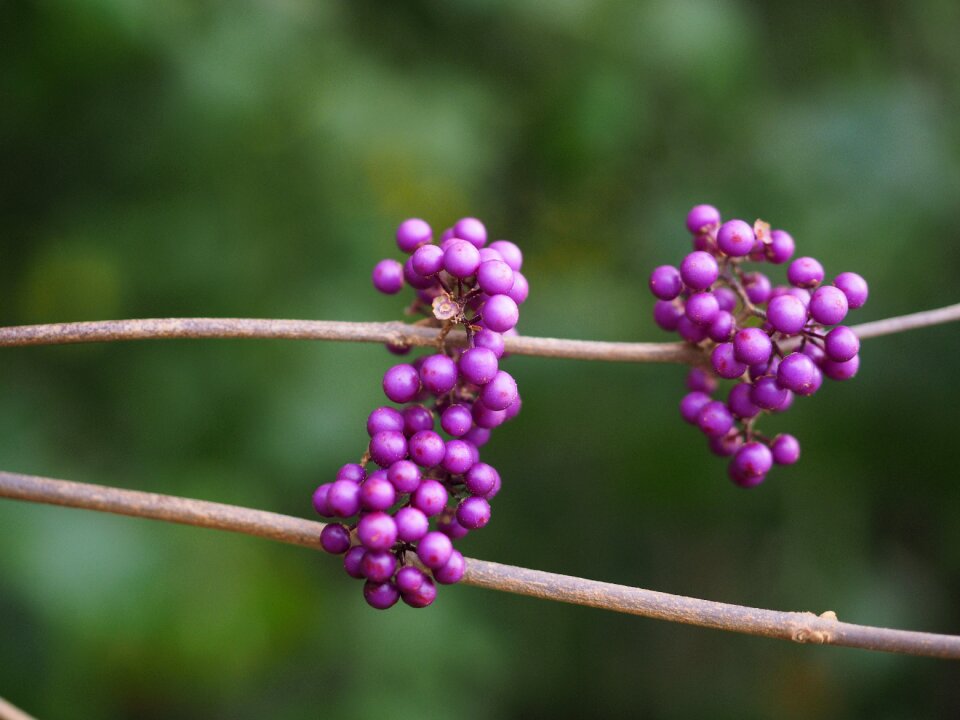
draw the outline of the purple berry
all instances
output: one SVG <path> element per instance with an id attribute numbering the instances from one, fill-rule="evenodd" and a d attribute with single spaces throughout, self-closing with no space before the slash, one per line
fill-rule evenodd
<path id="1" fill-rule="evenodd" d="M 685 317 L 683 310 L 676 306 L 673 302 L 667 301 L 657 301 L 654 306 L 654 310 L 653 314 L 655 323 L 662 329 L 668 332 L 677 331 L 680 320 Z"/>
<path id="2" fill-rule="evenodd" d="M 456 383 L 458 373 L 456 363 L 446 355 L 440 354 L 435 354 L 425 358 L 420 368 L 419 374 L 422 385 L 432 393 L 439 395 L 449 392 Z"/>
<path id="3" fill-rule="evenodd" d="M 650 290 L 654 296 L 662 300 L 672 300 L 678 297 L 683 288 L 683 282 L 679 270 L 672 266 L 668 265 L 656 267 L 652 272 L 649 279 L 649 286 Z"/>
<path id="4" fill-rule="evenodd" d="M 791 295 L 785 294 L 770 299 L 767 311 L 767 320 L 775 330 L 788 335 L 797 334 L 802 330 L 807 320 L 807 310 L 802 301 Z"/>
<path id="5" fill-rule="evenodd" d="M 481 389 L 480 398 L 484 406 L 492 410 L 506 410 L 514 401 L 518 394 L 516 382 L 509 373 L 499 370 L 490 381 Z"/>
<path id="6" fill-rule="evenodd" d="M 706 392 L 694 391 L 684 396 L 680 403 L 680 413 L 684 421 L 690 424 L 697 424 L 700 413 L 704 406 L 711 402 L 711 398 Z"/>
<path id="7" fill-rule="evenodd" d="M 469 431 L 473 423 L 473 418 L 470 410 L 466 405 L 456 404 L 448 407 L 443 413 L 441 417 L 441 426 L 444 431 L 453 437 L 461 437 Z"/>
<path id="8" fill-rule="evenodd" d="M 324 517 L 331 517 L 335 514 L 329 505 L 327 498 L 331 483 L 324 483 L 317 488 L 312 496 L 312 500 L 315 511 L 320 515 Z"/>
<path id="9" fill-rule="evenodd" d="M 403 602 L 409 606 L 415 608 L 423 608 L 432 604 L 436 597 L 437 593 L 436 587 L 432 579 L 426 576 L 420 586 L 414 591 L 407 593 L 401 595 Z"/>
<path id="10" fill-rule="evenodd" d="M 859 352 L 860 346 L 859 338 L 853 330 L 845 326 L 838 326 L 827 333 L 825 340 L 824 348 L 827 356 L 833 361 L 838 362 L 844 362 L 849 360 Z"/>
<path id="11" fill-rule="evenodd" d="M 774 264 L 781 264 L 786 262 L 792 257 L 795 250 L 795 244 L 794 240 L 790 234 L 782 230 L 776 229 L 771 231 L 769 244 L 765 248 L 765 253 L 768 261 Z"/>
<path id="12" fill-rule="evenodd" d="M 737 332 L 733 341 L 735 360 L 750 365 L 767 363 L 773 351 L 773 345 L 768 335 L 760 329 L 755 327 L 749 327 Z"/>
<path id="13" fill-rule="evenodd" d="M 686 256 L 680 266 L 680 271 L 683 281 L 687 287 L 696 290 L 706 289 L 716 281 L 719 276 L 719 267 L 714 257 L 705 251 L 694 251 Z"/>
<path id="14" fill-rule="evenodd" d="M 412 218 L 401 223 L 396 232 L 396 241 L 398 246 L 401 251 L 408 254 L 414 252 L 418 247 L 432 241 L 432 230 L 429 224 L 422 219 Z"/>
<path id="15" fill-rule="evenodd" d="M 387 397 L 392 401 L 398 403 L 406 403 L 415 399 L 421 390 L 419 375 L 416 369 L 411 364 L 400 364 L 392 367 L 385 373 L 383 380 L 383 389 Z"/>
<path id="16" fill-rule="evenodd" d="M 386 510 L 396 502 L 396 491 L 394 486 L 385 475 L 373 475 L 365 481 L 361 487 L 361 504 L 364 509 L 371 510 Z"/>
<path id="17" fill-rule="evenodd" d="M 795 463 L 799 460 L 800 454 L 800 446 L 798 441 L 794 436 L 787 434 L 778 434 L 773 440 L 771 444 L 772 457 L 774 462 L 779 465 L 790 465 Z"/>
<path id="18" fill-rule="evenodd" d="M 374 608 L 383 610 L 388 609 L 396 603 L 400 596 L 399 592 L 395 586 L 390 582 L 376 583 L 368 580 L 365 584 L 363 590 L 364 598 L 369 605 Z"/>
<path id="19" fill-rule="evenodd" d="M 794 352 L 782 359 L 778 370 L 777 379 L 780 386 L 800 395 L 810 395 L 817 389 L 819 372 L 814 362 L 806 354 Z"/>
<path id="20" fill-rule="evenodd" d="M 711 401 L 705 405 L 701 410 L 697 420 L 697 424 L 701 431 L 708 436 L 721 436 L 730 431 L 734 424 L 734 417 L 724 403 L 719 401 Z"/>
<path id="21" fill-rule="evenodd" d="M 723 436 L 718 436 L 708 437 L 708 444 L 712 453 L 721 457 L 731 457 L 743 444 L 743 438 L 737 431 L 733 431 Z"/>
<path id="22" fill-rule="evenodd" d="M 687 388 L 691 391 L 697 391 L 709 394 L 715 391 L 717 387 L 717 382 L 715 378 L 701 368 L 692 368 L 688 373 L 686 382 Z"/>
<path id="23" fill-rule="evenodd" d="M 392 464 L 387 471 L 387 477 L 390 482 L 398 493 L 411 493 L 415 491 L 419 485 L 421 480 L 421 472 L 415 463 L 409 460 L 401 460 Z"/>
<path id="24" fill-rule="evenodd" d="M 744 275 L 743 281 L 744 289 L 750 302 L 756 305 L 761 305 L 765 303 L 769 300 L 772 290 L 772 286 L 767 276 L 759 272 L 752 272 Z"/>
<path id="25" fill-rule="evenodd" d="M 775 377 L 769 375 L 765 375 L 755 380 L 753 387 L 750 393 L 750 399 L 757 407 L 767 410 L 774 410 L 782 406 L 787 399 L 788 393 L 786 389 L 780 387 Z"/>
<path id="26" fill-rule="evenodd" d="M 369 444 L 369 451 L 371 459 L 378 465 L 382 467 L 387 467 L 407 456 L 408 447 L 406 438 L 402 432 L 392 431 L 381 431 L 372 437 Z"/>
<path id="27" fill-rule="evenodd" d="M 398 510 L 394 517 L 397 528 L 397 538 L 404 542 L 418 542 L 429 530 L 429 521 L 427 515 L 421 510 L 415 507 L 403 507 Z"/>
<path id="28" fill-rule="evenodd" d="M 394 519 L 389 515 L 380 511 L 376 511 L 363 516 L 359 521 L 357 527 L 357 536 L 363 546 L 369 550 L 386 550 L 392 547 L 396 540 L 397 530 Z"/>
<path id="29" fill-rule="evenodd" d="M 396 294 L 402 289 L 404 280 L 403 267 L 398 261 L 391 259 L 384 259 L 375 266 L 372 272 L 372 281 L 375 288 L 380 292 L 386 294 Z"/>
<path id="30" fill-rule="evenodd" d="M 444 252 L 439 246 L 433 245 L 424 245 L 416 249 L 411 258 L 411 267 L 414 272 L 425 278 L 431 277 L 443 269 Z"/>
<path id="31" fill-rule="evenodd" d="M 443 484 L 436 480 L 428 478 L 423 480 L 413 495 L 411 499 L 413 506 L 421 511 L 428 517 L 432 517 L 438 514 L 445 508 L 448 497 L 447 491 Z"/>
<path id="32" fill-rule="evenodd" d="M 721 251 L 730 256 L 737 257 L 743 257 L 749 255 L 755 244 L 756 237 L 752 226 L 743 220 L 735 219 L 726 222 L 719 229 L 717 233 L 717 245 Z"/>
<path id="33" fill-rule="evenodd" d="M 468 442 L 463 440 L 452 440 L 446 443 L 446 450 L 442 462 L 442 467 L 450 473 L 454 475 L 463 475 L 471 468 L 474 463 L 474 453 L 475 447 Z"/>
<path id="34" fill-rule="evenodd" d="M 364 555 L 367 551 L 363 547 L 358 545 L 349 549 L 344 556 L 343 564 L 345 570 L 349 576 L 359 580 L 365 577 L 363 573 L 361 564 Z"/>
<path id="35" fill-rule="evenodd" d="M 434 277 L 425 277 L 416 272 L 413 266 L 413 260 L 410 256 L 403 265 L 403 276 L 406 282 L 414 288 L 418 290 L 426 290 L 434 287 L 436 282 Z"/>
<path id="36" fill-rule="evenodd" d="M 460 372 L 467 381 L 475 385 L 482 386 L 493 380 L 498 371 L 498 358 L 494 351 L 484 347 L 475 347 L 466 350 L 461 356 L 458 363 Z"/>
<path id="37" fill-rule="evenodd" d="M 748 419 L 756 416 L 762 409 L 754 404 L 751 399 L 751 392 L 752 386 L 748 383 L 742 382 L 735 385 L 731 390 L 728 396 L 727 405 L 732 414 L 739 418 Z"/>
<path id="38" fill-rule="evenodd" d="M 341 517 L 350 517 L 357 514 L 360 508 L 360 486 L 356 483 L 349 480 L 338 480 L 331 484 L 327 494 L 327 503 L 334 516 Z"/>
<path id="39" fill-rule="evenodd" d="M 419 542 L 417 548 L 417 555 L 422 563 L 429 568 L 438 569 L 444 566 L 448 561 L 453 551 L 452 543 L 449 537 L 441 532 L 435 531 L 427 533 Z"/>
<path id="40" fill-rule="evenodd" d="M 404 594 L 412 593 L 416 591 L 420 588 L 426 577 L 420 569 L 413 566 L 405 566 L 397 572 L 395 580 L 396 585 L 400 592 Z"/>
<path id="41" fill-rule="evenodd" d="M 477 283 L 482 291 L 491 295 L 509 293 L 514 283 L 514 273 L 507 263 L 501 260 L 489 260 L 481 263 L 477 271 Z"/>
<path id="42" fill-rule="evenodd" d="M 433 413 L 421 404 L 407 406 L 402 413 L 404 422 L 403 431 L 405 435 L 409 437 L 418 432 L 425 430 L 432 430 L 434 426 L 434 420 Z M 424 373 L 421 365 L 421 375 Z"/>
<path id="43" fill-rule="evenodd" d="M 351 542 L 349 530 L 341 524 L 327 524 L 321 532 L 320 539 L 322 549 L 331 554 L 344 554 L 350 547 Z"/>
<path id="44" fill-rule="evenodd" d="M 460 279 L 468 278 L 476 272 L 480 264 L 479 250 L 469 242 L 459 239 L 451 241 L 444 251 L 443 265 L 445 270 L 454 277 Z"/>
<path id="45" fill-rule="evenodd" d="M 474 246 L 478 250 L 486 244 L 487 240 L 487 232 L 485 226 L 480 220 L 470 217 L 459 219 L 453 227 L 453 231 L 454 237 L 467 241 Z"/>
<path id="46" fill-rule="evenodd" d="M 716 342 L 721 343 L 729 341 L 733 335 L 736 328 L 736 321 L 733 315 L 729 311 L 720 310 L 708 327 L 708 336 Z"/>
<path id="47" fill-rule="evenodd" d="M 867 301 L 869 292 L 867 283 L 864 278 L 856 273 L 850 272 L 842 272 L 834 280 L 834 285 L 842 291 L 847 298 L 850 309 L 857 309 L 863 306 Z"/>
<path id="48" fill-rule="evenodd" d="M 811 288 L 815 287 L 821 283 L 824 277 L 824 271 L 823 267 L 815 258 L 809 257 L 802 257 L 795 260 L 789 265 L 787 273 L 787 278 L 791 285 L 802 288 Z"/>
<path id="49" fill-rule="evenodd" d="M 845 362 L 838 362 L 828 358 L 823 361 L 821 368 L 824 374 L 831 379 L 839 381 L 847 380 L 853 378 L 858 372 L 860 362 L 858 353 Z"/>
<path id="50" fill-rule="evenodd" d="M 443 459 L 445 451 L 445 444 L 442 438 L 434 431 L 422 431 L 413 435 L 408 442 L 408 449 L 410 457 L 420 467 L 429 468 L 438 465 Z"/>
<path id="51" fill-rule="evenodd" d="M 685 315 L 680 318 L 678 323 L 677 330 L 682 339 L 695 344 L 700 342 L 707 337 L 708 329 L 709 328 L 696 324 Z"/>
<path id="52" fill-rule="evenodd" d="M 483 328 L 473 336 L 474 348 L 485 348 L 493 352 L 497 359 L 502 357 L 504 350 L 504 342 L 503 335 L 487 328 Z"/>
<path id="53" fill-rule="evenodd" d="M 489 522 L 491 514 L 491 509 L 489 503 L 483 497 L 469 497 L 462 500 L 459 504 L 456 513 L 457 521 L 464 527 L 468 529 L 478 529 L 483 527 Z"/>
<path id="54" fill-rule="evenodd" d="M 726 287 L 717 287 L 712 291 L 717 300 L 721 311 L 733 312 L 737 304 L 737 297 L 734 291 Z"/>
<path id="55" fill-rule="evenodd" d="M 510 290 L 506 293 L 518 306 L 524 303 L 529 294 L 529 284 L 525 276 L 518 271 L 514 271 L 513 276 L 514 280 L 513 285 Z"/>
<path id="56" fill-rule="evenodd" d="M 767 446 L 759 442 L 753 441 L 744 444 L 735 454 L 729 466 L 730 477 L 736 484 L 742 487 L 753 487 L 763 482 L 767 473 L 771 469 L 773 461 L 771 452 Z"/>
<path id="57" fill-rule="evenodd" d="M 701 233 L 720 223 L 721 217 L 719 210 L 711 205 L 701 204 L 693 207 L 688 213 L 686 220 L 686 226 L 689 232 L 696 235 Z"/>
<path id="58" fill-rule="evenodd" d="M 374 409 L 368 417 L 366 427 L 368 433 L 371 437 L 379 432 L 390 431 L 402 432 L 404 429 L 404 417 L 399 411 L 391 407 L 385 406 Z"/>
<path id="59" fill-rule="evenodd" d="M 433 571 L 433 576 L 436 581 L 442 584 L 454 584 L 460 581 L 465 572 L 466 564 L 464 557 L 459 551 L 453 550 L 449 559 L 445 565 L 440 568 Z"/>
<path id="60" fill-rule="evenodd" d="M 522 252 L 518 246 L 512 242 L 507 240 L 498 240 L 490 243 L 489 248 L 499 252 L 503 259 L 510 267 L 515 272 L 520 270 L 522 266 L 523 258 Z"/>
<path id="61" fill-rule="evenodd" d="M 713 368 L 720 377 L 727 379 L 734 379 L 740 377 L 747 371 L 747 365 L 737 360 L 735 356 L 734 344 L 729 342 L 725 342 L 717 345 L 711 353 L 711 364 Z"/>
<path id="62" fill-rule="evenodd" d="M 811 297 L 809 311 L 812 318 L 817 322 L 823 325 L 834 325 L 843 321 L 847 314 L 849 308 L 847 298 L 843 291 L 833 286 L 821 286 L 814 291 Z"/>
<path id="63" fill-rule="evenodd" d="M 465 487 L 471 494 L 479 496 L 485 496 L 495 485 L 499 477 L 499 475 L 493 467 L 485 463 L 476 462 L 465 475 Z"/>
<path id="64" fill-rule="evenodd" d="M 692 294 L 687 300 L 685 307 L 685 314 L 691 321 L 699 325 L 710 325 L 717 316 L 720 311 L 718 301 L 712 293 L 708 292 L 700 292 Z"/>
<path id="65" fill-rule="evenodd" d="M 389 580 L 393 575 L 396 570 L 397 564 L 396 558 L 391 552 L 384 550 L 379 551 L 366 551 L 363 556 L 361 562 L 361 569 L 364 575 L 368 580 L 379 583 Z"/>
<path id="66" fill-rule="evenodd" d="M 483 322 L 486 327 L 496 332 L 505 332 L 511 329 L 517 324 L 519 317 L 519 310 L 515 301 L 506 295 L 498 294 L 490 297 L 484 304 L 482 310 Z"/>

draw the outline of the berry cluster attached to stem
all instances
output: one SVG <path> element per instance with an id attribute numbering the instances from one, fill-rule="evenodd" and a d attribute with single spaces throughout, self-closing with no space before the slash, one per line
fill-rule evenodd
<path id="1" fill-rule="evenodd" d="M 755 429 L 756 418 L 765 412 L 783 412 L 792 405 L 795 395 L 810 396 L 820 388 L 824 376 L 834 380 L 850 380 L 859 368 L 859 337 L 848 327 L 841 325 L 849 310 L 862 307 L 868 298 L 867 282 L 856 273 L 844 272 L 835 277 L 832 285 L 824 285 L 824 267 L 812 256 L 794 259 L 787 268 L 787 285 L 774 287 L 763 272 L 743 270 L 745 260 L 783 264 L 790 260 L 796 250 L 793 238 L 784 230 L 773 230 L 761 219 L 752 224 L 736 219 L 721 223 L 720 211 L 709 205 L 696 205 L 688 214 L 686 224 L 693 237 L 693 251 L 677 266 L 655 267 L 648 284 L 657 300 L 653 317 L 658 326 L 709 352 L 709 365 L 691 370 L 687 380 L 689 393 L 680 401 L 680 412 L 685 421 L 698 427 L 707 436 L 712 453 L 730 458 L 729 476 L 740 487 L 753 487 L 762 483 L 773 464 L 794 464 L 800 456 L 798 439 L 785 433 L 768 439 Z M 735 380 L 725 402 L 713 398 L 720 379 Z M 787 339 L 796 344 L 793 353 L 783 350 Z"/>
<path id="2" fill-rule="evenodd" d="M 513 377 L 498 366 L 504 355 L 503 335 L 515 332 L 519 310 L 529 291 L 521 271 L 522 253 L 514 243 L 502 239 L 487 245 L 487 230 L 478 219 L 464 218 L 442 234 L 440 245 L 434 244 L 431 227 L 421 219 L 408 219 L 399 226 L 396 237 L 400 250 L 410 255 L 404 264 L 390 258 L 377 263 L 371 277 L 376 290 L 394 295 L 407 283 L 418 292 L 408 312 L 426 316 L 420 321 L 441 329 L 436 352 L 390 368 L 382 379 L 386 398 L 404 408 L 385 406 L 373 410 L 366 421 L 370 442 L 360 463 L 343 465 L 334 482 L 322 484 L 313 495 L 314 508 L 323 516 L 355 520 L 325 526 L 320 539 L 325 551 L 344 555 L 344 570 L 354 578 L 365 579 L 364 597 L 373 608 L 388 609 L 400 599 L 412 607 L 426 607 L 436 598 L 436 583 L 451 584 L 461 580 L 466 564 L 451 542 L 490 522 L 490 501 L 502 488 L 498 470 L 480 460 L 480 449 L 489 439 L 491 430 L 516 416 L 522 404 Z M 463 326 L 470 341 L 466 349 L 448 348 L 443 339 L 456 326 Z M 387 345 L 391 353 L 408 354 L 409 347 Z M 366 471 L 371 461 L 378 469 Z"/>

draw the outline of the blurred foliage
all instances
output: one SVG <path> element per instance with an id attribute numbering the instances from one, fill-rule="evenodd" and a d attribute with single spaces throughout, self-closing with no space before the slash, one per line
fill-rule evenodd
<path id="1" fill-rule="evenodd" d="M 910 3 L 672 2 L 489 0 L 315 3 L 304 0 L 19 2 L 0 3 L 0 273 L 3 325 L 122 317 L 208 315 L 374 320 L 400 318 L 401 300 L 376 296 L 367 279 L 375 260 L 394 253 L 392 230 L 405 216 L 425 216 L 439 229 L 469 213 L 523 246 L 532 291 L 521 326 L 530 335 L 656 341 L 645 277 L 654 264 L 677 261 L 688 244 L 682 221 L 690 204 L 712 201 L 728 216 L 762 217 L 788 230 L 832 272 L 854 268 L 870 279 L 873 297 L 858 321 L 958 302 L 960 202 L 960 5 L 950 0 Z M 53 508 L 0 501 L 0 693 L 43 718 L 529 717 L 902 718 L 960 716 L 956 669 L 936 661 L 794 646 L 462 588 L 446 589 L 429 611 L 371 612 L 333 559 L 251 538 Z M 627 366 L 515 357 L 509 362 L 524 391 L 524 413 L 488 447 L 505 480 L 490 529 L 462 541 L 468 555 L 748 605 L 837 612 L 842 620 L 960 633 L 960 446 L 955 439 L 957 328 L 942 327 L 868 342 L 857 381 L 833 386 L 768 425 L 798 434 L 806 456 L 753 492 L 738 491 L 676 412 L 684 371 L 673 366 Z M 309 516 L 311 489 L 362 451 L 364 417 L 381 400 L 378 376 L 392 361 L 379 347 L 281 342 L 219 341 L 13 349 L 2 351 L 0 445 L 5 469 L 210 499 Z"/>

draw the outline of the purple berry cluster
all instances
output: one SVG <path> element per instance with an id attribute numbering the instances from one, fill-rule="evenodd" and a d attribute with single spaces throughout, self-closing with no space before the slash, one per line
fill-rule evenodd
<path id="1" fill-rule="evenodd" d="M 692 369 L 687 379 L 688 393 L 679 404 L 683 420 L 698 427 L 707 437 L 712 453 L 729 458 L 729 477 L 742 488 L 760 485 L 774 464 L 789 465 L 799 460 L 800 448 L 797 438 L 785 433 L 768 439 L 757 431 L 755 421 L 764 412 L 782 412 L 790 408 L 796 395 L 811 396 L 820 388 L 824 376 L 834 380 L 852 379 L 859 369 L 859 339 L 853 330 L 841 324 L 850 310 L 862 307 L 868 298 L 867 282 L 858 274 L 846 271 L 836 276 L 831 284 L 824 284 L 825 273 L 822 264 L 812 257 L 795 258 L 787 267 L 787 285 L 774 286 L 764 272 L 744 270 L 745 261 L 785 264 L 794 256 L 795 244 L 790 234 L 759 220 L 752 224 L 736 219 L 722 222 L 719 210 L 709 205 L 698 205 L 690 210 L 685 224 L 693 237 L 693 251 L 677 266 L 659 266 L 651 274 L 648 287 L 657 299 L 653 317 L 658 326 L 705 350 L 710 364 Z M 714 399 L 720 378 L 735 381 L 725 400 Z"/>
<path id="2" fill-rule="evenodd" d="M 343 518 L 345 522 L 328 524 L 321 534 L 322 548 L 331 554 L 344 554 L 344 568 L 351 577 L 365 580 L 364 597 L 373 608 L 388 609 L 400 599 L 415 608 L 430 606 L 437 594 L 436 583 L 451 584 L 462 579 L 466 561 L 452 542 L 490 522 L 490 501 L 502 487 L 497 469 L 480 460 L 480 448 L 488 442 L 492 429 L 515 417 L 522 406 L 515 379 L 501 368 L 505 335 L 514 334 L 520 307 L 528 295 L 528 283 L 520 271 L 523 255 L 514 243 L 501 239 L 487 245 L 487 228 L 476 218 L 463 218 L 442 234 L 439 244 L 434 244 L 432 228 L 421 219 L 405 220 L 395 234 L 399 249 L 408 255 L 404 263 L 388 258 L 378 263 L 371 274 L 375 289 L 393 295 L 409 283 L 417 292 L 409 313 L 425 315 L 421 322 L 441 329 L 436 352 L 387 369 L 381 385 L 388 400 L 403 407 L 382 406 L 367 417 L 368 447 L 360 463 L 343 465 L 333 482 L 323 484 L 313 493 L 313 506 L 322 517 Z M 467 348 L 448 347 L 444 338 L 458 325 L 466 331 Z M 407 354 L 410 347 L 387 345 L 394 354 Z"/>

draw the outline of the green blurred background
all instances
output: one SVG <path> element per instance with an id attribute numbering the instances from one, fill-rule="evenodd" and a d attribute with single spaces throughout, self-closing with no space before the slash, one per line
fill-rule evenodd
<path id="1" fill-rule="evenodd" d="M 728 216 L 762 217 L 793 232 L 803 253 L 820 257 L 830 273 L 856 269 L 871 281 L 872 298 L 856 322 L 958 302 L 960 262 L 960 6 L 952 0 L 913 3 L 673 2 L 490 0 L 380 2 L 92 0 L 0 3 L 0 322 L 5 325 L 129 317 L 210 315 L 368 320 L 398 319 L 404 300 L 376 295 L 368 279 L 373 263 L 396 253 L 392 231 L 405 216 L 424 216 L 440 231 L 464 214 L 484 218 L 492 234 L 521 244 L 532 289 L 520 330 L 533 335 L 626 340 L 667 340 L 652 324 L 646 274 L 689 248 L 682 222 L 689 205 L 711 201 Z M 442 590 L 435 608 L 374 613 L 335 559 L 249 537 L 0 500 L 0 694 L 44 718 L 569 717 L 957 717 L 960 685 L 955 664 L 737 636 L 462 587 Z M 508 362 L 525 396 L 524 413 L 495 436 L 486 454 L 505 477 L 490 526 L 459 544 L 467 555 L 757 607 L 837 612 L 846 621 L 960 633 L 960 444 L 956 440 L 958 333 L 950 326 L 868 341 L 857 381 L 832 385 L 765 426 L 800 436 L 805 458 L 752 492 L 739 491 L 677 412 L 683 369 L 514 357 Z M 382 400 L 378 375 L 394 361 L 380 346 L 260 341 L 171 342 L 2 350 L 0 450 L 3 469 L 221 501 L 310 517 L 312 488 L 363 451 L 365 415 Z"/>

